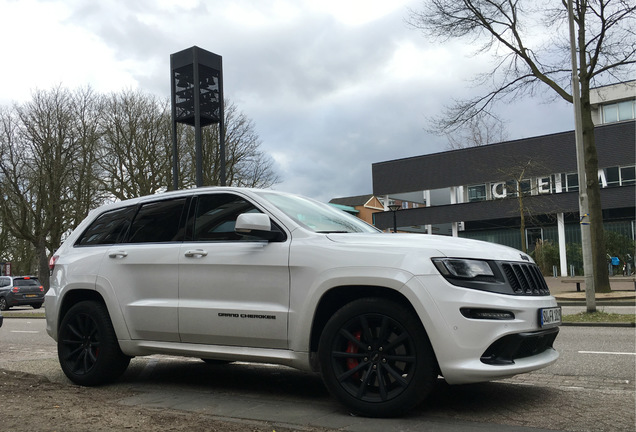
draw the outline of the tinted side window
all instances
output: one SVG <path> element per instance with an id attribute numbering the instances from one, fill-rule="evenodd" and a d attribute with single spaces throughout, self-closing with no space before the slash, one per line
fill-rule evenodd
<path id="1" fill-rule="evenodd" d="M 143 204 L 140 208 L 135 218 L 132 222 L 128 242 L 133 243 L 164 242 L 183 241 L 183 232 L 181 220 L 187 198 L 173 199 Z"/>
<path id="2" fill-rule="evenodd" d="M 231 194 L 212 194 L 199 196 L 197 201 L 194 224 L 194 230 L 193 241 L 227 241 L 250 240 L 249 237 L 237 235 L 234 230 L 237 217 L 243 213 L 261 213 L 258 209 L 248 201 L 241 197 Z"/>
<path id="3" fill-rule="evenodd" d="M 102 214 L 93 222 L 77 241 L 76 245 L 84 246 L 85 245 L 114 244 L 121 241 L 127 230 L 135 212 L 135 207 L 131 206 L 110 211 Z"/>

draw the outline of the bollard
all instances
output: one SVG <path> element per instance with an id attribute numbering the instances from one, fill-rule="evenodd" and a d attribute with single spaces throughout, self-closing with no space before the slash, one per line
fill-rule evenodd
<path id="1" fill-rule="evenodd" d="M 557 267 L 555 264 L 553 267 L 553 276 L 554 278 L 558 277 L 558 274 Z"/>
<path id="2" fill-rule="evenodd" d="M 570 266 L 570 276 L 573 277 L 575 276 L 575 267 L 572 263 Z"/>

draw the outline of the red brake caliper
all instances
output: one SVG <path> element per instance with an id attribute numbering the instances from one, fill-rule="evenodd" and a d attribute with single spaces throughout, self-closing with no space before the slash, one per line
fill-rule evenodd
<path id="1" fill-rule="evenodd" d="M 349 370 L 353 369 L 359 365 L 359 360 L 352 358 L 348 358 L 347 361 L 347 366 Z M 350 341 L 348 344 L 346 351 L 348 353 L 358 353 L 358 346 L 352 342 Z M 353 335 L 356 339 L 356 340 L 360 341 L 361 337 L 361 331 L 357 331 L 353 333 Z"/>

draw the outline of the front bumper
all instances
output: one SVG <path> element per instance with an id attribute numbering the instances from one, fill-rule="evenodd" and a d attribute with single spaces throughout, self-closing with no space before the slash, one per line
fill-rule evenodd
<path id="1" fill-rule="evenodd" d="M 558 332 L 558 327 L 542 328 L 539 319 L 539 309 L 557 306 L 556 300 L 550 296 L 515 296 L 455 286 L 448 283 L 440 274 L 414 277 L 406 285 L 403 291 L 407 297 L 413 297 L 412 302 L 425 327 L 439 364 L 441 373 L 449 384 L 462 384 L 500 379 L 543 368 L 555 362 L 559 355 L 551 346 Z M 475 310 L 499 311 L 510 317 L 495 319 L 466 317 L 461 311 L 466 309 Z"/>

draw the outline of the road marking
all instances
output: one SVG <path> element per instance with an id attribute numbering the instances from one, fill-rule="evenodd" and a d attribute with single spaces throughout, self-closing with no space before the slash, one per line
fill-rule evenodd
<path id="1" fill-rule="evenodd" d="M 616 355 L 631 355 L 636 356 L 636 353 L 620 352 L 607 352 L 587 351 L 578 351 L 579 354 L 597 354 Z"/>
<path id="2" fill-rule="evenodd" d="M 9 332 L 14 333 L 30 333 L 35 334 L 40 332 L 38 331 L 19 331 L 13 330 Z"/>

